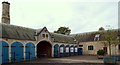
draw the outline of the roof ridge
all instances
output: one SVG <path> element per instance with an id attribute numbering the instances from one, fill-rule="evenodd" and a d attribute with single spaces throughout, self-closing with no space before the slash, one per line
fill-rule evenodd
<path id="1" fill-rule="evenodd" d="M 1 25 L 5 25 L 17 27 L 29 29 L 36 30 L 36 29 L 26 27 L 17 25 L 10 24 L 0 23 Z"/>

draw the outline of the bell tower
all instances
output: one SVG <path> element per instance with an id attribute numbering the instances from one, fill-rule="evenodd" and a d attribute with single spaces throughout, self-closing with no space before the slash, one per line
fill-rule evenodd
<path id="1" fill-rule="evenodd" d="M 2 20 L 1 18 L 2 22 L 3 23 L 10 24 L 10 3 L 4 1 L 3 3 L 2 1 Z"/>

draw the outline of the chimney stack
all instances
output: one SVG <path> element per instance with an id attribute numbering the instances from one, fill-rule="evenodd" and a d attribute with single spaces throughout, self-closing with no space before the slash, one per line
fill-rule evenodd
<path id="1" fill-rule="evenodd" d="M 10 24 L 10 3 L 6 2 L 2 2 L 2 20 L 1 18 L 2 22 L 3 23 Z"/>

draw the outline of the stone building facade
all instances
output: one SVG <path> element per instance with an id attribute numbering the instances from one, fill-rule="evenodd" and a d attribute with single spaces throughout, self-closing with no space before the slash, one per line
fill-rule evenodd
<path id="1" fill-rule="evenodd" d="M 77 45 L 74 38 L 70 36 L 59 34 L 49 32 L 46 27 L 39 29 L 35 29 L 27 28 L 19 26 L 9 24 L 1 23 L 0 26 L 2 26 L 2 29 L 0 29 L 1 34 L 0 39 L 1 48 L 0 46 L 2 53 L 0 54 L 5 56 L 2 56 L 2 63 L 13 62 L 17 62 L 29 60 L 33 60 L 37 58 L 46 57 L 64 57 L 69 56 L 78 55 L 77 50 Z"/>
<path id="2" fill-rule="evenodd" d="M 107 41 L 105 39 L 104 41 L 103 35 L 108 32 L 104 31 L 96 31 L 94 32 L 83 33 L 77 34 L 73 34 L 72 36 L 78 41 L 79 45 L 78 47 L 83 49 L 83 54 L 88 55 L 97 55 L 97 51 L 101 49 L 105 50 L 106 54 L 110 55 L 109 54 L 110 49 L 109 51 L 109 45 L 104 43 Z M 111 54 L 114 55 L 119 55 L 120 53 L 120 43 L 119 41 L 115 47 L 115 44 L 111 44 Z M 118 29 L 115 29 L 117 30 L 113 30 L 117 32 L 113 34 L 118 34 Z M 116 37 L 116 40 L 118 37 L 120 36 Z"/>
<path id="3" fill-rule="evenodd" d="M 102 41 L 104 41 L 101 36 L 102 35 L 100 31 L 84 33 L 79 34 L 65 35 L 49 32 L 46 27 L 45 27 L 38 29 L 33 29 L 19 26 L 13 25 L 10 24 L 9 6 L 11 4 L 7 2 L 2 2 L 3 6 L 2 19 L 2 23 L 0 23 L 0 57 L 0 63 L 17 62 L 24 61 L 33 60 L 37 58 L 46 57 L 66 57 L 71 56 L 84 54 L 87 55 L 96 55 L 98 50 L 101 49 L 107 50 L 106 51 L 107 54 L 109 51 L 108 46 L 105 46 L 103 43 L 102 45 Z M 120 45 L 117 45 L 115 49 L 113 45 L 112 48 L 112 54 L 114 54 L 116 50 L 116 54 L 120 54 Z"/>

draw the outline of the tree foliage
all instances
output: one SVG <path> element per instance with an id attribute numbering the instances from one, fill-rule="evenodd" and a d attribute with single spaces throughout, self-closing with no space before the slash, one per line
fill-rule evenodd
<path id="1" fill-rule="evenodd" d="M 116 31 L 112 29 L 110 30 L 108 30 L 104 32 L 103 36 L 104 40 L 104 44 L 107 44 L 109 47 L 109 51 L 110 49 L 109 53 L 111 56 L 111 46 L 112 44 L 116 46 L 116 45 L 120 43 L 117 42 L 119 42 L 117 38 L 118 36 L 117 31 Z"/>
<path id="2" fill-rule="evenodd" d="M 57 31 L 54 31 L 54 33 L 64 34 L 65 35 L 69 35 L 71 33 L 71 29 L 68 28 L 70 27 L 60 27 L 60 29 L 59 27 Z"/>
<path id="3" fill-rule="evenodd" d="M 100 26 L 99 31 L 104 31 L 105 30 L 102 26 L 101 28 Z"/>

